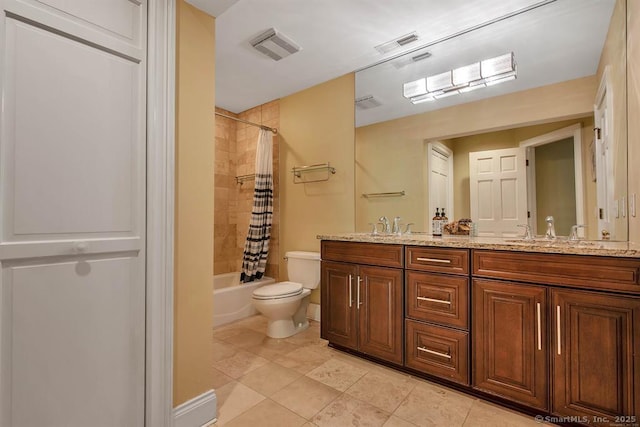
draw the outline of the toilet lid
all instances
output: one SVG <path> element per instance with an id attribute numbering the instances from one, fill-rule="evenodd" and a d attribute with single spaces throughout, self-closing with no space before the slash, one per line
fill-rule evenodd
<path id="1" fill-rule="evenodd" d="M 257 289 L 253 293 L 253 297 L 257 299 L 271 299 L 288 297 L 293 296 L 300 294 L 303 290 L 303 286 L 299 283 L 293 282 L 280 282 L 278 283 L 264 286 Z"/>

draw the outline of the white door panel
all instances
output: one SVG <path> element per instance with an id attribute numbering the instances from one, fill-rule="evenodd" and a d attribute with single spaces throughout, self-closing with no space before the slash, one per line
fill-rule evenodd
<path id="1" fill-rule="evenodd" d="M 140 12 L 140 1 L 122 0 L 86 0 L 80 1 L 54 0 L 39 0 L 39 2 L 48 5 L 61 11 L 102 28 L 114 34 L 135 42 L 139 36 L 140 24 L 139 20 Z"/>
<path id="2" fill-rule="evenodd" d="M 470 201 L 471 219 L 478 224 L 478 236 L 512 237 L 521 232 L 516 225 L 527 223 L 526 170 L 525 148 L 514 148 L 470 153 L 469 158 L 470 180 Z"/>
<path id="3" fill-rule="evenodd" d="M 3 279 L 3 312 L 8 314 L 3 320 L 4 334 L 11 337 L 11 353 L 4 355 L 11 365 L 11 420 L 8 426 L 143 426 L 143 413 L 136 409 L 143 405 L 144 393 L 144 311 L 139 309 L 144 305 L 144 289 L 136 285 L 142 276 L 136 254 L 127 257 L 104 259 L 79 259 L 59 263 L 6 266 Z"/>
<path id="4" fill-rule="evenodd" d="M 451 220 L 455 219 L 455 214 L 453 210 L 453 199 L 454 195 L 453 182 L 453 153 L 449 148 L 438 142 L 432 142 L 427 144 L 427 165 L 429 173 L 428 184 L 429 206 L 426 221 L 429 231 L 433 233 L 431 217 L 435 214 L 436 208 L 441 211 L 445 208 L 447 217 Z"/>
<path id="5" fill-rule="evenodd" d="M 133 212 L 138 208 L 132 205 L 139 197 L 141 177 L 136 171 L 140 162 L 141 138 L 139 127 L 140 99 L 130 95 L 139 92 L 138 64 L 13 19 L 7 19 L 7 71 L 5 75 L 8 93 L 5 99 L 6 120 L 13 125 L 5 130 L 5 151 L 2 156 L 4 197 L 5 240 L 23 240 L 27 234 L 30 239 L 41 239 L 43 235 L 131 233 L 136 229 Z M 70 62 L 74 64 L 72 72 L 68 69 Z"/>
<path id="6" fill-rule="evenodd" d="M 120 55 L 140 60 L 144 57 L 146 38 L 146 0 L 137 1 L 119 0 L 2 0 L 5 11 L 9 12 L 10 16 L 22 20 L 26 20 L 70 35 L 100 48 L 112 51 Z"/>
<path id="7" fill-rule="evenodd" d="M 145 291 L 146 30 L 146 1 L 110 0 L 0 0 L 4 14 L 0 21 L 0 81 L 3 104 L 0 120 L 0 373 L 0 426 L 5 427 L 60 426 L 139 427 L 145 423 Z"/>

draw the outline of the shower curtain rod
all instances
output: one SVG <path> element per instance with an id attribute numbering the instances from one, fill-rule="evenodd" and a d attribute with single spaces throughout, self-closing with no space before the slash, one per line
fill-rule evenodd
<path id="1" fill-rule="evenodd" d="M 270 131 L 274 134 L 277 134 L 278 132 L 277 128 L 272 128 L 264 125 L 258 124 L 252 122 L 237 118 L 221 113 L 215 112 L 215 116 L 216 115 L 223 117 L 240 122 L 261 128 L 261 129 Z"/>

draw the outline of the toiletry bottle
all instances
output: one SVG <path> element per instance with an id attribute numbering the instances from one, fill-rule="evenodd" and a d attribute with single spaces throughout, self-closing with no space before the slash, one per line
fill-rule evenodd
<path id="1" fill-rule="evenodd" d="M 445 209 L 443 208 L 442 207 L 440 218 L 440 227 L 441 233 L 443 229 L 444 231 L 445 225 L 449 224 L 448 223 L 448 219 L 445 213 Z"/>
<path id="2" fill-rule="evenodd" d="M 432 220 L 432 235 L 435 236 L 441 236 L 442 234 L 441 221 L 439 210 L 439 208 L 436 208 L 436 212 L 435 215 Z"/>

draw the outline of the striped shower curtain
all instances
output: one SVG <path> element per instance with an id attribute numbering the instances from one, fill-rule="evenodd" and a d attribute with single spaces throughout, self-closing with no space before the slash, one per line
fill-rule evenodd
<path id="1" fill-rule="evenodd" d="M 272 222 L 273 206 L 273 177 L 272 154 L 272 132 L 260 128 L 256 154 L 255 169 L 255 184 L 252 214 L 244 249 L 241 277 L 241 282 L 250 282 L 263 276 L 266 268 Z"/>

